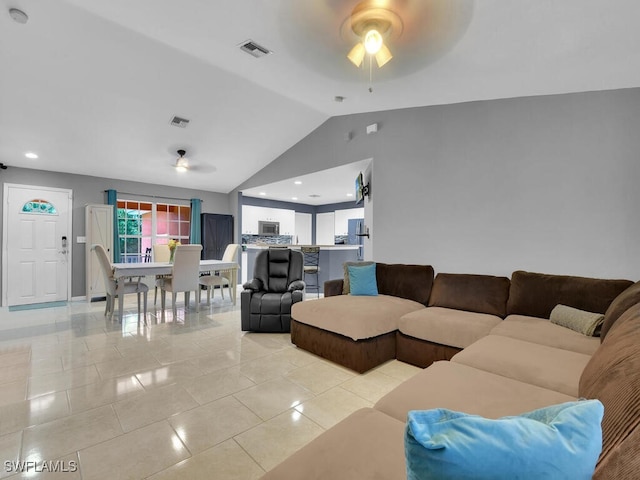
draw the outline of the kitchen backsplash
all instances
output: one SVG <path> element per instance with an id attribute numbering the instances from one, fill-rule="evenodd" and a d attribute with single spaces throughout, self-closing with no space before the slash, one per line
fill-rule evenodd
<path id="1" fill-rule="evenodd" d="M 242 234 L 242 244 L 255 244 L 259 243 L 264 244 L 271 244 L 275 245 L 282 244 L 293 244 L 293 237 L 290 235 L 278 235 L 268 236 L 254 235 Z"/>

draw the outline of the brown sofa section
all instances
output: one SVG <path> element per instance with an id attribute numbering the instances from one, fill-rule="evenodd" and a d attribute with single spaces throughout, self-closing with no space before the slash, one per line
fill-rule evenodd
<path id="1" fill-rule="evenodd" d="M 615 298 L 615 299 L 606 310 L 600 336 L 602 342 L 610 329 L 622 314 L 632 306 L 640 302 L 640 282 L 636 282 Z"/>
<path id="2" fill-rule="evenodd" d="M 416 265 L 376 263 L 376 273 L 377 285 L 379 294 L 391 295 L 415 301 L 427 305 L 429 300 L 434 279 L 434 271 L 432 266 L 428 265 Z"/>
<path id="3" fill-rule="evenodd" d="M 507 306 L 507 314 L 515 314 L 543 318 L 549 318 L 551 311 L 556 305 L 560 304 L 595 313 L 604 313 L 615 298 L 634 282 L 626 280 L 612 280 L 560 275 L 554 275 L 521 271 L 514 271 L 511 278 L 511 284 Z"/>
<path id="4" fill-rule="evenodd" d="M 325 298 L 308 302 L 300 302 L 292 307 L 291 342 L 299 347 L 361 373 L 396 357 L 396 332 L 398 319 L 405 314 L 420 309 L 424 309 L 429 297 L 433 281 L 434 273 L 432 266 L 376 263 L 377 284 L 379 295 L 371 297 L 364 296 L 342 295 L 343 280 L 336 280 L 325 282 Z"/>
<path id="5" fill-rule="evenodd" d="M 509 295 L 510 278 L 482 275 L 438 273 L 434 281 L 428 305 L 472 312 L 491 314 L 504 318 L 506 314 L 506 308 Z"/>
<path id="6" fill-rule="evenodd" d="M 358 343 L 351 338 L 310 325 L 292 321 L 292 336 L 297 344 L 317 350 L 320 355 L 363 372 L 394 351 L 397 359 L 426 367 L 379 399 L 373 407 L 357 411 L 325 432 L 266 475 L 264 479 L 349 479 L 353 478 L 384 479 L 406 478 L 403 433 L 408 411 L 443 408 L 494 418 L 513 415 L 581 398 L 598 398 L 604 405 L 603 446 L 593 478 L 597 480 L 632 480 L 640 478 L 640 326 L 640 282 L 629 288 L 632 282 L 516 272 L 509 292 L 515 296 L 507 302 L 507 318 L 452 308 L 448 295 L 467 290 L 472 296 L 478 292 L 463 278 L 443 278 L 443 290 L 434 284 L 433 304 L 444 302 L 447 306 L 428 306 L 402 299 L 420 307 L 398 319 L 399 329 Z M 608 311 L 609 328 L 603 341 L 554 324 L 548 320 L 549 312 L 558 302 L 592 312 Z M 446 329 L 468 329 L 475 326 L 483 316 L 495 318 L 497 325 L 470 344 L 465 340 L 464 350 L 428 339 L 436 327 L 441 329 L 440 337 L 454 342 L 469 335 L 467 331 L 458 336 Z M 428 338 L 416 338 L 399 327 L 416 318 L 424 321 L 413 334 Z M 312 300 L 318 308 L 324 304 L 330 307 L 350 299 L 338 301 Z M 458 300 L 457 307 L 479 305 L 471 300 Z M 430 311 L 441 316 L 435 319 L 423 314 Z M 533 300 L 524 299 L 527 290 Z M 392 284 L 399 291 L 406 287 Z"/>
<path id="7" fill-rule="evenodd" d="M 432 266 L 428 265 L 416 265 L 376 263 L 376 277 L 378 293 L 382 294 L 395 296 L 416 301 L 426 306 L 429 300 L 434 279 L 434 271 Z M 344 282 L 343 279 L 335 279 L 324 282 L 324 297 L 342 295 Z"/>
<path id="8" fill-rule="evenodd" d="M 360 373 L 364 373 L 372 368 L 396 357 L 396 348 L 395 331 L 370 338 L 355 340 L 343 335 L 292 320 L 291 325 L 291 340 L 296 346 Z"/>
<path id="9" fill-rule="evenodd" d="M 425 369 L 433 363 L 442 360 L 450 360 L 453 356 L 462 351 L 461 348 L 454 347 L 416 338 L 402 333 L 401 331 L 397 331 L 396 336 L 396 359 Z"/>
<path id="10" fill-rule="evenodd" d="M 602 424 L 603 432 L 603 447 L 594 477 L 599 480 L 603 479 L 638 478 L 640 468 L 640 304 L 636 304 L 627 310 L 615 323 L 598 349 L 591 358 L 583 372 L 579 384 L 579 395 L 588 398 L 598 398 L 605 406 Z"/>

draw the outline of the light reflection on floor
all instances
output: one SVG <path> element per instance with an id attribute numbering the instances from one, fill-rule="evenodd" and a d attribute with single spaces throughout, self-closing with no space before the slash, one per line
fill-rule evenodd
<path id="1" fill-rule="evenodd" d="M 394 360 L 362 376 L 292 346 L 289 335 L 240 332 L 240 308 L 216 296 L 212 305 L 186 311 L 179 301 L 176 318 L 169 307 L 164 314 L 151 305 L 145 321 L 139 321 L 134 296 L 126 301 L 123 324 L 104 316 L 104 303 L 73 302 L 63 307 L 12 312 L 0 307 L 0 456 L 3 460 L 34 459 L 69 467 L 76 462 L 77 469 L 63 473 L 65 479 L 132 478 L 256 478 L 356 409 L 371 405 L 389 390 L 419 370 Z M 0 471 L 0 478 L 20 478 L 7 470 Z"/>

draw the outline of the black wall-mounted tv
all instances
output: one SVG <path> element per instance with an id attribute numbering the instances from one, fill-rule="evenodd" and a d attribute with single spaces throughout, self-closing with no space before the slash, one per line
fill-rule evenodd
<path id="1" fill-rule="evenodd" d="M 364 183 L 363 174 L 360 172 L 356 178 L 355 183 L 355 188 L 356 204 L 359 204 L 363 202 L 364 198 Z"/>

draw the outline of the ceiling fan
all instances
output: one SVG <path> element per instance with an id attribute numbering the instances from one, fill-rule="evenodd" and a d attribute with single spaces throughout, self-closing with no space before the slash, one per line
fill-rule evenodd
<path id="1" fill-rule="evenodd" d="M 177 172 L 184 173 L 190 171 L 195 171 L 207 173 L 216 172 L 216 166 L 208 165 L 196 164 L 186 157 L 186 150 L 182 149 L 178 149 L 176 152 L 178 155 L 173 166 Z"/>
<path id="2" fill-rule="evenodd" d="M 378 67 L 382 67 L 394 57 L 385 42 L 393 33 L 397 36 L 402 32 L 403 23 L 399 15 L 389 8 L 387 4 L 370 0 L 364 0 L 356 5 L 345 23 L 360 41 L 352 48 L 347 57 L 355 66 L 360 67 L 367 53 L 375 59 Z"/>

